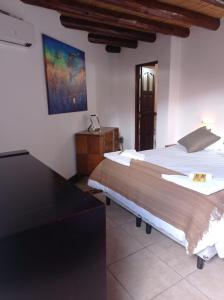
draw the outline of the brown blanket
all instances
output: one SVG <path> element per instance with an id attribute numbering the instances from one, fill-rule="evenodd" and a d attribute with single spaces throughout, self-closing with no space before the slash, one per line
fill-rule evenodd
<path id="1" fill-rule="evenodd" d="M 167 181 L 161 178 L 161 174 L 178 174 L 178 173 L 162 167 L 145 162 L 134 160 L 131 161 L 131 166 L 127 167 L 107 159 L 105 159 L 98 165 L 89 178 L 106 186 L 133 201 L 138 205 L 146 209 L 154 215 L 171 224 L 177 228 L 185 232 L 185 235 L 188 242 L 188 250 L 191 255 L 195 247 L 204 234 L 208 229 L 209 220 L 211 216 L 218 220 L 220 219 L 224 211 L 224 190 L 208 196 L 203 195 L 194 191 L 190 190 Z"/>

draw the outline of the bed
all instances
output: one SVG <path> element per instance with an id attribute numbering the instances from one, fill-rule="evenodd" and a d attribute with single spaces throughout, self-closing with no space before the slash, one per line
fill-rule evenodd
<path id="1" fill-rule="evenodd" d="M 207 149 L 193 153 L 187 153 L 183 146 L 179 145 L 175 145 L 164 149 L 155 149 L 140 152 L 145 155 L 145 161 L 152 164 L 183 174 L 187 175 L 192 172 L 202 171 L 213 174 L 214 177 L 219 178 L 224 178 L 224 152 L 220 152 Z M 88 183 L 90 187 L 102 190 L 105 194 L 107 198 L 107 204 L 109 204 L 111 199 L 132 213 L 136 216 L 136 226 L 140 226 L 143 220 L 146 224 L 146 233 L 150 233 L 152 227 L 163 233 L 185 247 L 188 253 L 188 242 L 184 231 L 154 214 L 137 203 L 132 199 L 127 197 L 121 192 L 117 192 L 101 182 L 94 179 L 94 176 L 90 176 Z M 202 269 L 205 261 L 209 260 L 218 253 L 219 258 L 224 258 L 224 218 L 223 216 L 218 220 L 211 217 L 209 220 L 208 228 L 194 248 L 192 254 L 198 255 L 197 264 L 198 269 Z M 142 180 L 139 177 L 139 182 Z M 115 161 L 113 164 L 117 164 Z"/>

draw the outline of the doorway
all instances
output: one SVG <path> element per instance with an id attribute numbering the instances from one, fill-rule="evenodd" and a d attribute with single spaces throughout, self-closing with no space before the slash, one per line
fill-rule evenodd
<path id="1" fill-rule="evenodd" d="M 156 107 L 156 97 L 157 79 L 158 61 L 136 65 L 136 94 L 135 117 L 135 147 L 137 151 L 151 149 L 156 147 L 156 114 L 157 116 Z"/>

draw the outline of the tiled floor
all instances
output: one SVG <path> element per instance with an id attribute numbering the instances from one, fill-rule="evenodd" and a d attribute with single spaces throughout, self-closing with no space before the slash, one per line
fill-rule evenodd
<path id="1" fill-rule="evenodd" d="M 157 231 L 153 229 L 151 235 L 146 235 L 145 230 L 145 224 L 143 223 L 140 229 L 135 227 L 135 217 L 111 201 L 111 205 L 106 207 L 107 225 L 107 287 L 108 295 L 107 300 L 147 300 L 151 299 L 158 300 L 163 300 L 167 299 L 172 300 L 224 300 L 224 285 L 223 281 L 224 273 L 224 262 L 220 259 L 216 257 L 206 264 L 203 270 L 197 270 L 196 265 L 196 258 L 187 256 L 183 247 L 173 241 Z M 105 198 L 102 192 L 94 195 L 100 200 L 105 202 Z"/>

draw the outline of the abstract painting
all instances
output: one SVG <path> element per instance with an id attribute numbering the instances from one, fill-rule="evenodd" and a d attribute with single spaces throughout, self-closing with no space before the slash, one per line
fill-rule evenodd
<path id="1" fill-rule="evenodd" d="M 85 59 L 85 53 L 80 50 L 61 42 L 46 35 L 42 35 L 45 69 L 47 86 L 48 100 L 48 110 L 49 114 L 57 114 L 71 112 L 82 111 L 87 110 L 87 99 L 86 82 Z"/>

